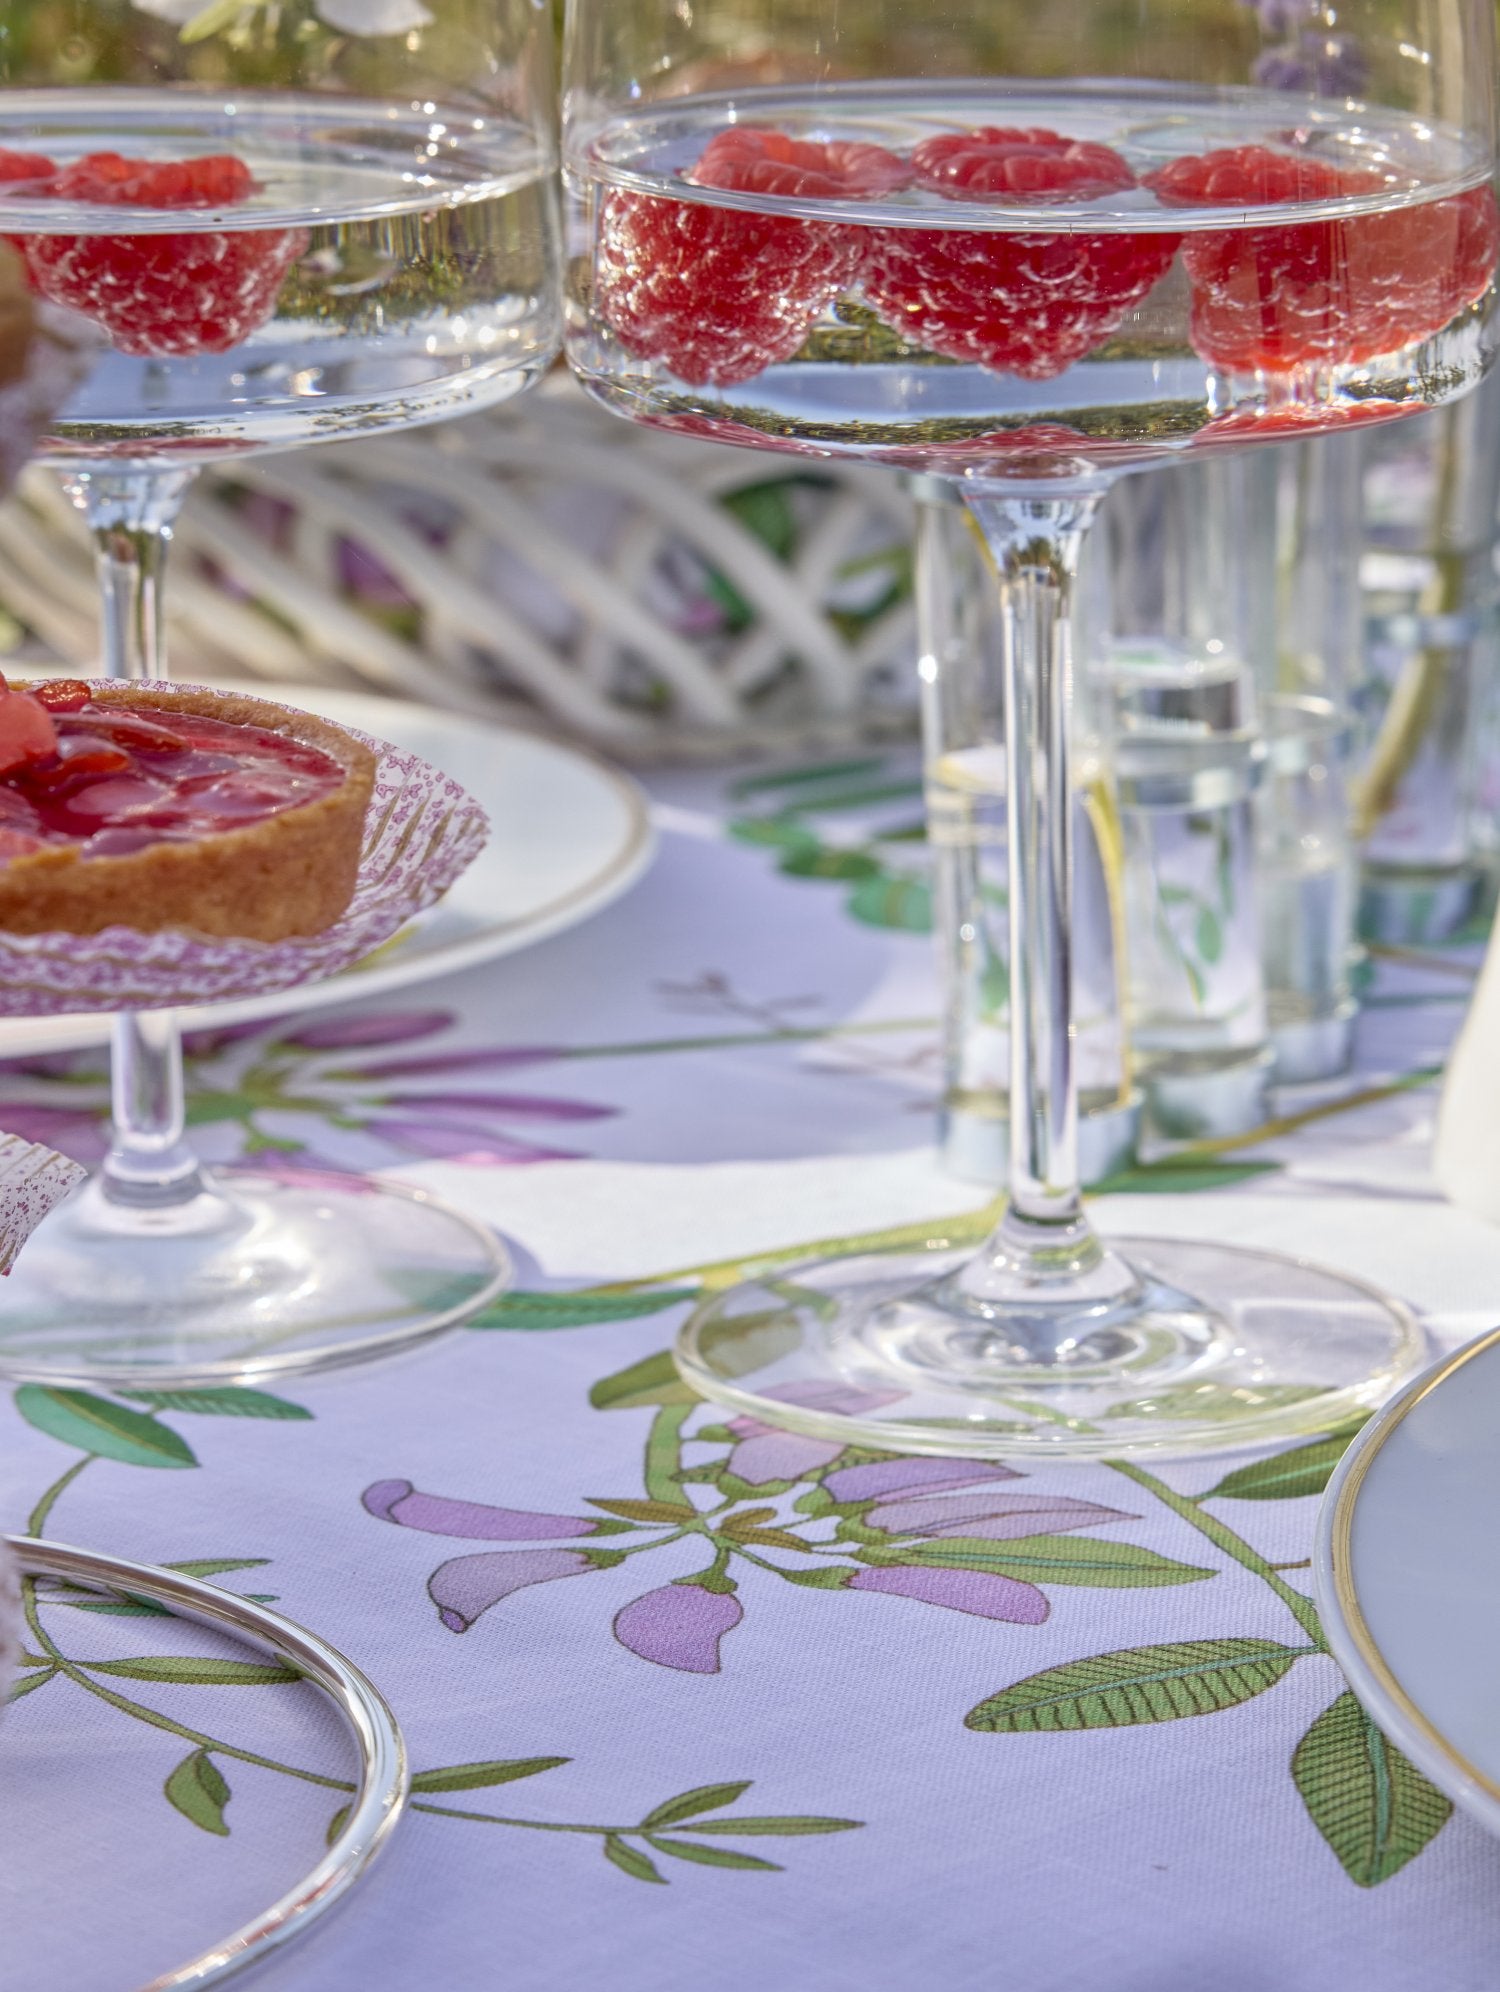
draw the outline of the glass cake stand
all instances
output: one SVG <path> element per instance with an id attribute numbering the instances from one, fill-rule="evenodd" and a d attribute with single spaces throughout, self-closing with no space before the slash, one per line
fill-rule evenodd
<path id="1" fill-rule="evenodd" d="M 285 1167 L 206 1169 L 185 1140 L 181 1057 L 172 1006 L 269 994 L 332 975 L 372 951 L 444 892 L 484 844 L 485 814 L 460 787 L 418 757 L 371 739 L 378 769 L 354 896 L 344 916 L 323 934 L 271 944 L 112 928 L 94 936 L 0 934 L 0 1015 L 112 1011 L 112 1149 L 98 1174 L 42 1219 L 0 1291 L 0 1379 L 48 1384 L 178 1388 L 247 1381 L 350 1364 L 420 1342 L 466 1320 L 506 1288 L 511 1272 L 503 1247 L 489 1228 L 421 1189 L 350 1174 Z"/>

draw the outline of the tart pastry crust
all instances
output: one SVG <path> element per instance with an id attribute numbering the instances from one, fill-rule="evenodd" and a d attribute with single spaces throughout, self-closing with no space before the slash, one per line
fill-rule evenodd
<path id="1" fill-rule="evenodd" d="M 144 713 L 191 714 L 280 734 L 330 756 L 344 778 L 330 791 L 234 828 L 208 831 L 191 842 L 161 841 L 122 855 L 89 856 L 77 847 L 51 846 L 0 865 L 0 928 L 16 933 L 70 932 L 88 936 L 117 925 L 148 932 L 170 929 L 269 942 L 322 932 L 343 914 L 353 896 L 376 765 L 372 751 L 343 729 L 321 718 L 248 696 L 134 683 L 90 688 L 93 702 Z M 17 681 L 11 688 L 21 693 L 37 687 Z"/>

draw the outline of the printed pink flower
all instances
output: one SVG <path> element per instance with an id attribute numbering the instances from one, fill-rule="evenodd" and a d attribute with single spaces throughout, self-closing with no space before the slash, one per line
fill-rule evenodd
<path id="1" fill-rule="evenodd" d="M 727 1471 L 751 1486 L 774 1481 L 797 1481 L 840 1457 L 847 1441 L 820 1439 L 782 1430 L 753 1417 L 743 1416 L 731 1420 L 727 1426 L 738 1442 L 728 1458 Z M 862 1390 L 830 1381 L 810 1381 L 769 1387 L 763 1394 L 785 1403 L 836 1415 L 851 1415 L 900 1400 L 903 1392 Z"/>
<path id="2" fill-rule="evenodd" d="M 744 1612 L 733 1594 L 707 1591 L 701 1585 L 673 1583 L 647 1593 L 623 1607 L 612 1622 L 616 1639 L 639 1657 L 670 1669 L 712 1675 L 720 1670 L 719 1641 L 740 1623 Z"/>
<path id="3" fill-rule="evenodd" d="M 969 1570 L 904 1566 L 860 1568 L 850 1580 L 847 1589 L 890 1594 L 991 1619 L 1021 1624 L 1040 1624 L 1047 1618 L 1050 1605 L 1037 1586 L 994 1573 Z"/>
<path id="4" fill-rule="evenodd" d="M 982 1482 L 1023 1477 L 1016 1470 L 1002 1464 L 972 1460 L 905 1457 L 842 1469 L 827 1476 L 821 1486 L 838 1503 L 849 1503 L 896 1495 L 944 1492 Z"/>
<path id="5" fill-rule="evenodd" d="M 594 1556 L 583 1550 L 546 1548 L 529 1550 L 487 1552 L 450 1559 L 432 1573 L 427 1587 L 443 1624 L 454 1633 L 466 1632 L 485 1611 L 516 1591 L 530 1586 L 599 1568 Z"/>
<path id="6" fill-rule="evenodd" d="M 864 1516 L 865 1526 L 890 1534 L 929 1537 L 976 1537 L 1000 1541 L 1042 1532 L 1066 1531 L 1129 1518 L 1126 1512 L 1070 1497 L 1003 1491 L 991 1488 L 969 1495 L 942 1496 L 880 1504 Z"/>
<path id="7" fill-rule="evenodd" d="M 515 1509 L 421 1493 L 406 1479 L 389 1479 L 372 1484 L 361 1497 L 364 1508 L 376 1518 L 415 1530 L 461 1538 L 495 1541 L 534 1541 L 576 1538 L 596 1533 L 603 1524 L 599 1519 Z"/>

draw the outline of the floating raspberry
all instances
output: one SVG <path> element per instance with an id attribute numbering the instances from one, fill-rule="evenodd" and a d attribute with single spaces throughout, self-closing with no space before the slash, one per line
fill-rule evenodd
<path id="1" fill-rule="evenodd" d="M 736 125 L 714 135 L 687 176 L 696 185 L 803 198 L 879 198 L 908 184 L 913 176 L 909 163 L 881 147 L 866 143 L 837 141 L 826 144 L 796 140 L 778 131 Z"/>
<path id="2" fill-rule="evenodd" d="M 912 155 L 918 183 L 954 199 L 975 200 L 1091 199 L 1134 186 L 1135 176 L 1122 157 L 1106 146 L 1069 139 L 1046 128 L 985 128 L 937 136 L 919 143 Z"/>
<path id="3" fill-rule="evenodd" d="M 1500 240 L 1500 219 L 1489 187 L 1374 213 L 1191 234 L 1185 239 L 1184 262 L 1192 287 L 1191 338 L 1200 355 L 1222 369 L 1284 372 L 1307 363 L 1351 365 L 1432 337 L 1484 292 L 1494 274 Z M 1377 172 L 1247 146 L 1178 160 L 1150 177 L 1148 184 L 1167 205 L 1274 206 L 1379 194 L 1389 185 Z"/>
<path id="4" fill-rule="evenodd" d="M 865 268 L 865 297 L 888 325 L 916 344 L 952 359 L 1031 379 L 1055 378 L 1101 343 L 1144 298 L 1171 265 L 1178 237 L 1164 234 L 882 229 L 874 233 Z M 923 141 L 913 158 L 920 181 L 952 199 L 1025 201 L 1086 199 L 1134 185 L 1134 176 L 1123 159 L 1103 146 L 1081 144 L 1045 130 L 987 128 Z"/>
<path id="5" fill-rule="evenodd" d="M 863 249 L 862 231 L 833 223 L 704 206 L 665 197 L 612 192 L 602 204 L 594 272 L 601 315 L 630 353 L 663 362 L 688 385 L 731 385 L 751 378 L 799 350 L 820 313 L 856 279 Z M 716 134 L 686 177 L 691 183 L 733 191 L 807 199 L 872 199 L 905 183 L 906 164 L 873 145 L 798 142 L 781 133 L 740 126 Z"/>
<path id="6" fill-rule="evenodd" d="M 245 163 L 231 155 L 215 155 L 184 161 L 148 161 L 105 152 L 88 155 L 61 170 L 48 191 L 56 197 L 85 202 L 176 209 L 229 206 L 246 199 L 258 186 Z"/>
<path id="7" fill-rule="evenodd" d="M 46 182 L 51 180 L 57 169 L 48 157 L 0 148 L 0 183 L 27 182 Z"/>
<path id="8" fill-rule="evenodd" d="M 192 233 L 93 235 L 40 234 L 11 239 L 24 256 L 33 289 L 49 301 L 83 313 L 105 329 L 117 351 L 141 356 L 191 355 L 225 351 L 240 343 L 270 317 L 290 266 L 306 251 L 307 235 L 301 230 L 215 231 Z M 177 162 L 128 159 L 113 153 L 90 154 L 59 171 L 43 191 L 54 197 L 99 204 L 174 209 L 229 206 L 252 194 L 257 184 L 243 161 L 224 155 Z"/>
<path id="9" fill-rule="evenodd" d="M 271 316 L 289 268 L 306 251 L 307 237 L 301 230 L 107 236 L 36 236 L 25 238 L 23 248 L 34 289 L 46 299 L 84 313 L 105 329 L 118 352 L 141 356 L 190 355 L 223 352 L 241 343 Z"/>
<path id="10" fill-rule="evenodd" d="M 1245 443 L 1295 439 L 1389 421 L 1423 412 L 1427 404 L 1418 399 L 1402 401 L 1374 397 L 1356 403 L 1292 403 L 1277 407 L 1238 409 L 1213 418 L 1192 437 L 1193 449 L 1218 445 L 1241 446 Z"/>

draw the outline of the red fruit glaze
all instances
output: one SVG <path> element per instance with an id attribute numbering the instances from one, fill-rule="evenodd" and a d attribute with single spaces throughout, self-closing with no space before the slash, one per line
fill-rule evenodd
<path id="1" fill-rule="evenodd" d="M 1223 369 L 1285 372 L 1305 363 L 1354 364 L 1432 337 L 1484 292 L 1495 272 L 1500 225 L 1491 189 L 1482 189 L 1399 208 L 1316 221 L 1197 233 L 1185 238 L 1184 264 L 1192 286 L 1191 338 L 1201 356 Z M 1147 183 L 1165 204 L 1267 206 L 1380 193 L 1388 184 L 1379 173 L 1249 146 L 1178 160 L 1151 176 Z"/>
<path id="2" fill-rule="evenodd" d="M 957 200 L 1091 199 L 1134 186 L 1135 176 L 1122 157 L 1106 146 L 1069 139 L 1048 129 L 982 127 L 968 132 L 942 135 L 922 141 L 912 153 L 915 176 L 920 184 Z"/>
<path id="3" fill-rule="evenodd" d="M 1178 246 L 1176 235 L 883 229 L 874 231 L 863 278 L 868 302 L 902 337 L 946 357 L 1033 380 L 1059 375 L 1103 341 L 1166 273 Z M 1134 185 L 1134 177 L 1124 159 L 1103 146 L 1082 144 L 1046 130 L 983 129 L 926 140 L 913 155 L 920 181 L 953 199 L 1013 201 L 1086 199 Z"/>
<path id="4" fill-rule="evenodd" d="M 119 855 L 159 842 L 190 842 L 213 833 L 239 828 L 333 791 L 344 775 L 332 757 L 279 733 L 196 715 L 125 709 L 93 702 L 58 702 L 54 685 L 46 688 L 48 700 L 15 691 L 0 695 L 0 861 L 52 846 L 79 845 L 87 856 Z M 22 755 L 16 750 L 27 729 L 45 729 L 49 743 Z"/>
<path id="5" fill-rule="evenodd" d="M 192 233 L 92 235 L 40 234 L 11 239 L 24 256 L 33 289 L 49 301 L 79 311 L 103 327 L 118 351 L 145 356 L 184 355 L 226 351 L 244 340 L 270 317 L 290 266 L 307 250 L 303 230 L 215 231 Z M 63 168 L 41 191 L 53 197 L 103 204 L 182 210 L 233 205 L 255 191 L 257 185 L 245 163 L 227 154 L 178 162 L 129 159 L 113 153 L 91 154 Z"/>
<path id="6" fill-rule="evenodd" d="M 702 206 L 665 197 L 613 192 L 602 201 L 594 279 L 601 315 L 631 354 L 661 361 L 688 385 L 733 385 L 796 353 L 821 312 L 858 277 L 863 231 L 833 223 Z M 900 187 L 910 175 L 906 164 L 877 146 L 803 142 L 773 131 L 737 126 L 715 135 L 685 178 L 695 185 L 805 199 L 874 198 Z"/>

